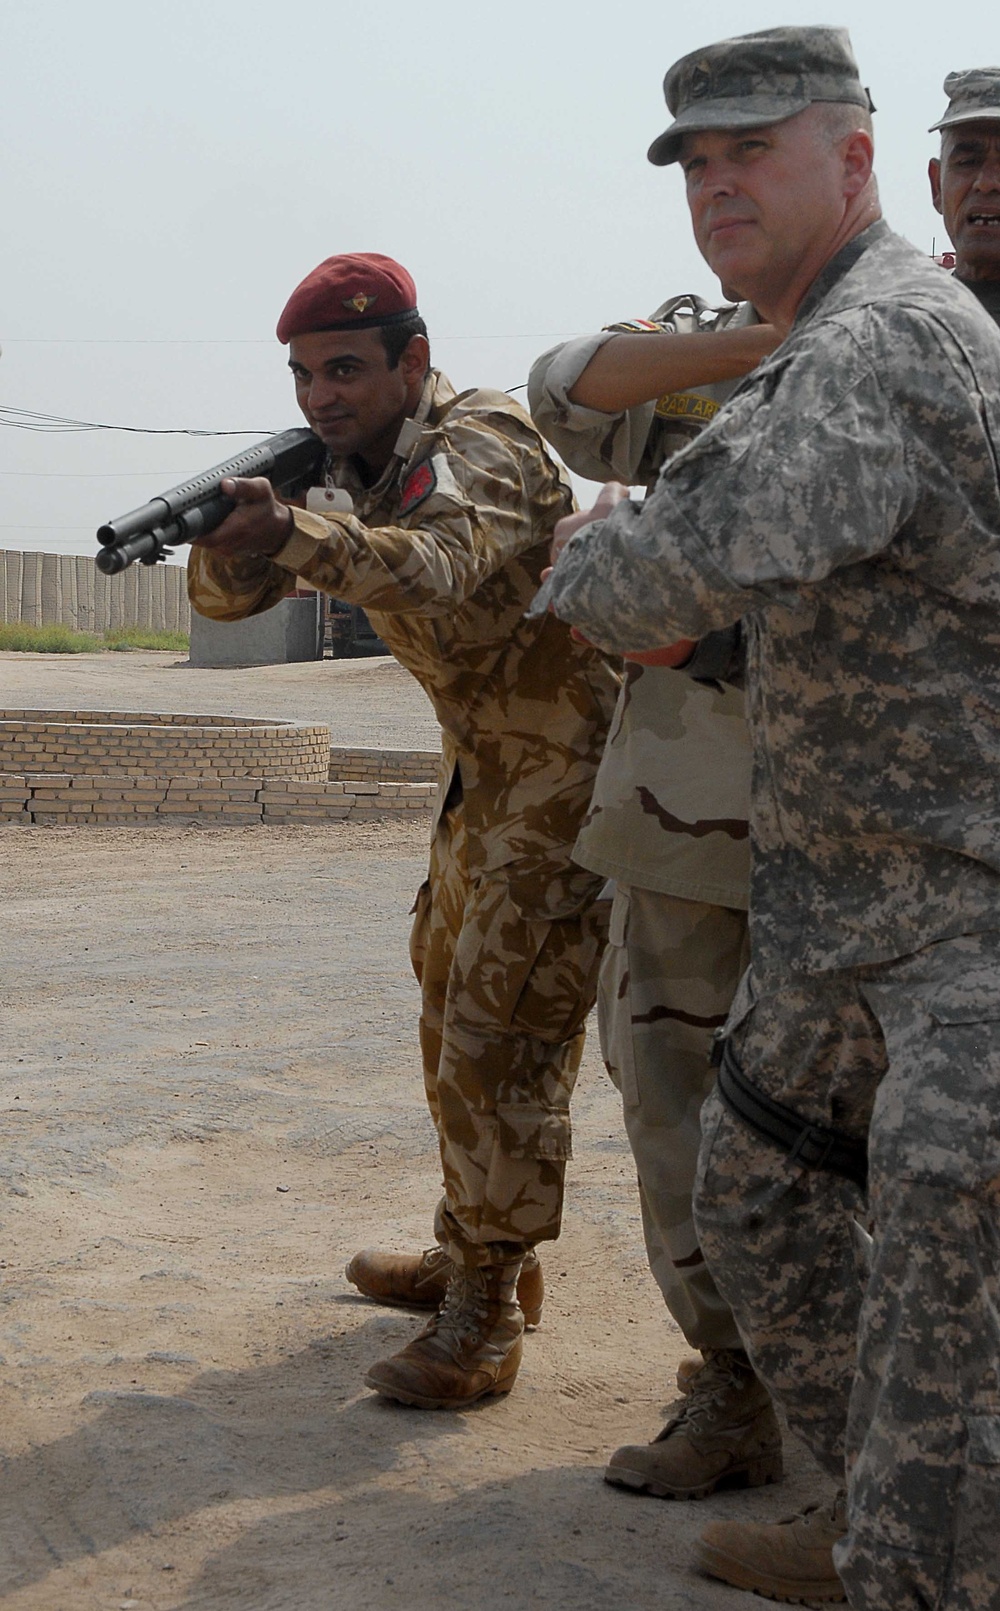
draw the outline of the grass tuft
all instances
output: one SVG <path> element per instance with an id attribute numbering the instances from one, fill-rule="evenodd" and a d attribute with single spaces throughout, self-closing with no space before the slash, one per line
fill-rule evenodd
<path id="1" fill-rule="evenodd" d="M 13 651 L 64 654 L 147 649 L 174 651 L 188 651 L 189 635 L 178 631 L 157 631 L 135 628 L 108 631 L 100 635 L 76 631 L 62 625 L 36 626 L 19 623 L 0 625 L 0 651 Z"/>
<path id="2" fill-rule="evenodd" d="M 37 627 L 18 623 L 0 626 L 0 650 L 46 653 L 76 653 L 95 652 L 101 648 L 101 641 L 93 634 L 78 632 L 59 625 Z"/>
<path id="3" fill-rule="evenodd" d="M 141 649 L 187 651 L 189 647 L 189 636 L 181 631 L 156 630 L 137 628 L 113 630 L 103 633 L 103 647 L 117 651 L 133 649 Z"/>

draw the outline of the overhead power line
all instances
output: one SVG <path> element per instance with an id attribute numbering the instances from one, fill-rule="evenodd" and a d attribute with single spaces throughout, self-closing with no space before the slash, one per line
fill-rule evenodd
<path id="1" fill-rule="evenodd" d="M 47 434 L 68 434 L 97 431 L 162 436 L 184 436 L 195 438 L 250 436 L 260 438 L 276 434 L 273 429 L 239 430 L 213 430 L 194 428 L 149 428 L 78 420 L 4 405 L 0 405 L 0 426 Z M 509 394 L 524 390 L 526 383 L 506 388 Z M 33 472 L 0 472 L 6 474 L 29 474 Z"/>
<path id="2" fill-rule="evenodd" d="M 132 434 L 197 437 L 264 436 L 275 434 L 273 430 L 260 429 L 250 430 L 213 430 L 190 428 L 147 428 L 79 420 L 7 406 L 0 405 L 0 424 L 17 429 L 54 434 L 90 431 L 114 431 Z"/>

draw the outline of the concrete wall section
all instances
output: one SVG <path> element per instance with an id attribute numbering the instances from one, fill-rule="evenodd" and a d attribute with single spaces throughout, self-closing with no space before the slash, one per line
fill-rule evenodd
<path id="1" fill-rule="evenodd" d="M 314 593 L 306 597 L 287 597 L 270 609 L 237 622 L 218 622 L 193 613 L 190 627 L 190 662 L 192 666 L 219 667 L 290 663 L 319 659 L 322 654 L 322 623 L 319 594 Z"/>

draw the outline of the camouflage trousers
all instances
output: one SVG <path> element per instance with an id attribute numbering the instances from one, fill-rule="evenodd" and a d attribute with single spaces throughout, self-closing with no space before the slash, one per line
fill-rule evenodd
<path id="1" fill-rule="evenodd" d="M 716 1095 L 707 1104 L 694 1212 L 701 1242 L 760 1374 L 824 1467 L 841 1481 L 847 1457 L 849 1533 L 836 1561 L 854 1611 L 998 1611 L 1000 1591 L 1000 933 L 940 942 L 902 960 L 824 975 L 745 980 L 730 1019 L 733 1049 L 748 1078 L 807 1119 L 868 1139 L 873 1247 L 864 1255 L 853 1217 L 863 1208 L 856 1188 L 831 1173 L 804 1170 L 731 1114 Z"/>
<path id="2" fill-rule="evenodd" d="M 602 1052 L 609 1074 L 622 1095 L 624 1123 L 636 1166 L 645 1243 L 650 1267 L 668 1309 L 690 1345 L 698 1350 L 743 1347 L 731 1311 L 720 1295 L 700 1249 L 694 1227 L 691 1202 L 701 1137 L 700 1111 L 716 1080 L 709 1058 L 712 1031 L 724 1023 L 748 955 L 746 913 L 619 884 L 612 905 L 609 941 L 601 966 L 598 994 L 598 1018 Z"/>
<path id="3" fill-rule="evenodd" d="M 439 1139 L 445 1191 L 434 1222 L 437 1239 L 456 1262 L 473 1266 L 500 1262 L 560 1233 L 565 1165 L 571 1153 L 570 1101 L 583 1049 L 585 1020 L 594 1002 L 600 956 L 606 936 L 608 902 L 595 900 L 603 880 L 553 868 L 549 879 L 535 871 L 522 882 L 516 865 L 469 877 L 462 804 L 442 816 L 432 849 L 429 878 L 417 895 L 410 953 L 422 996 L 420 1032 L 426 1094 Z"/>

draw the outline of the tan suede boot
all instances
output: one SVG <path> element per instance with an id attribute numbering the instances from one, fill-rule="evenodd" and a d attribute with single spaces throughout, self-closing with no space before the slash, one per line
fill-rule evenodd
<path id="1" fill-rule="evenodd" d="M 372 1366 L 365 1378 L 366 1384 L 385 1396 L 409 1405 L 429 1409 L 462 1408 L 485 1397 L 507 1393 L 514 1384 L 521 1358 L 524 1319 L 515 1297 L 520 1260 L 509 1264 L 478 1269 L 453 1269 L 443 1305 L 422 1332 L 399 1353 Z"/>
<path id="2" fill-rule="evenodd" d="M 652 1444 L 619 1448 L 613 1455 L 604 1473 L 606 1481 L 665 1498 L 699 1499 L 724 1486 L 754 1487 L 780 1480 L 783 1474 L 781 1436 L 769 1395 L 754 1374 L 745 1353 L 723 1350 L 706 1353 L 701 1369 L 688 1376 L 684 1399 L 674 1406 L 674 1414 Z"/>
<path id="3" fill-rule="evenodd" d="M 833 1565 L 832 1548 L 846 1533 L 846 1498 L 841 1492 L 832 1506 L 812 1506 L 802 1513 L 773 1524 L 717 1522 L 707 1526 L 696 1548 L 695 1563 L 701 1571 L 736 1587 L 785 1603 L 802 1604 L 845 1602 L 846 1593 Z"/>
<path id="4" fill-rule="evenodd" d="M 438 1309 L 444 1300 L 449 1278 L 454 1267 L 446 1251 L 438 1245 L 417 1255 L 394 1254 L 365 1250 L 353 1256 L 345 1270 L 346 1277 L 363 1295 L 384 1304 L 419 1309 Z M 532 1329 L 540 1325 L 544 1295 L 544 1277 L 537 1255 L 532 1248 L 524 1257 L 517 1286 L 517 1299 L 523 1313 L 526 1328 Z"/>

